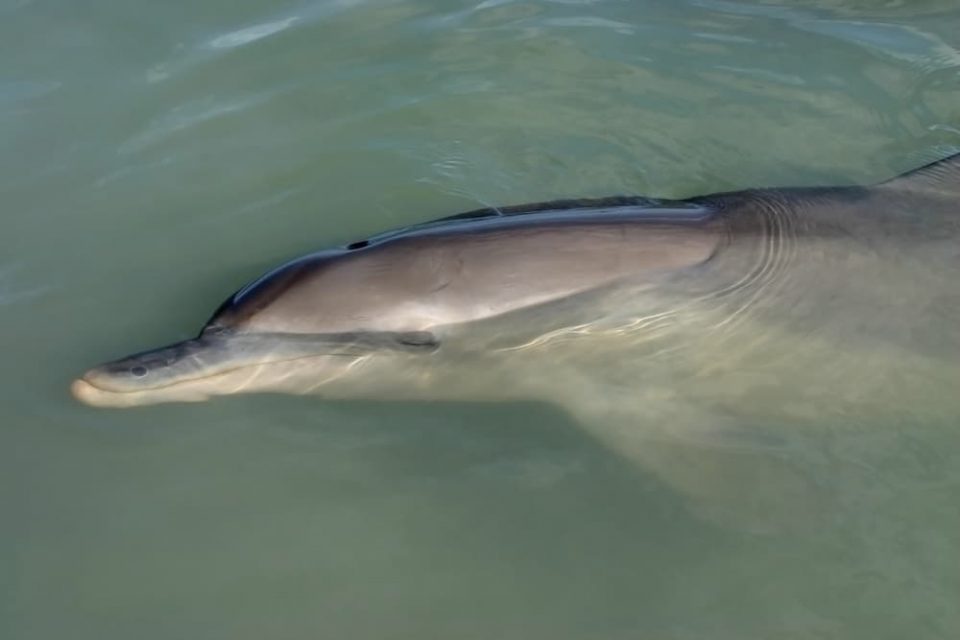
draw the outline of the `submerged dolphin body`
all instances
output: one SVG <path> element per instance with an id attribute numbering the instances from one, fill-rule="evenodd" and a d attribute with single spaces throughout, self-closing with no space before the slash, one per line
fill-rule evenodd
<path id="1" fill-rule="evenodd" d="M 556 202 L 472 211 L 296 259 L 259 278 L 226 300 L 195 339 L 95 367 L 73 383 L 73 395 L 89 405 L 123 407 L 256 391 L 317 394 L 339 398 L 482 400 L 534 399 L 561 405 L 608 445 L 653 470 L 684 493 L 726 507 L 745 493 L 772 458 L 738 436 L 744 424 L 911 419 L 957 421 L 960 412 L 960 154 L 871 187 L 762 189 L 710 195 L 679 201 L 627 198 Z M 807 501 L 811 492 L 805 481 L 781 473 L 779 495 Z M 789 453 L 793 445 L 779 440 L 773 446 Z"/>

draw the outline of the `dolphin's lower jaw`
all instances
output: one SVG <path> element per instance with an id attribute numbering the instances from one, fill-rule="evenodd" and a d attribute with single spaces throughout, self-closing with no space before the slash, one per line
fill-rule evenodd
<path id="1" fill-rule="evenodd" d="M 128 380 L 117 383 L 108 372 L 115 364 L 109 363 L 90 370 L 71 384 L 71 393 L 79 402 L 96 407 L 129 407 L 163 403 L 200 402 L 216 396 L 258 392 L 317 393 L 319 388 L 339 379 L 367 359 L 362 356 L 333 356 L 311 353 L 294 353 L 280 349 L 268 354 L 253 355 L 243 352 L 234 360 L 222 359 L 206 369 L 189 368 L 182 377 L 169 377 L 160 381 L 155 385 L 131 386 Z"/>
<path id="2" fill-rule="evenodd" d="M 92 370 L 72 383 L 71 392 L 77 400 L 94 407 L 130 407 L 166 403 L 197 402 L 207 400 L 214 396 L 271 390 L 272 377 L 263 375 L 273 365 L 283 365 L 296 361 L 280 360 L 269 362 L 248 362 L 229 368 L 217 368 L 204 375 L 191 375 L 156 386 L 146 386 L 139 388 L 110 388 L 109 381 L 99 379 L 97 369 Z"/>
<path id="3" fill-rule="evenodd" d="M 211 395 L 196 388 L 190 389 L 188 384 L 174 385 L 157 389 L 149 389 L 141 391 L 113 391 L 102 389 L 82 378 L 73 381 L 70 387 L 73 397 L 79 401 L 90 406 L 104 408 L 121 408 L 171 402 L 197 402 L 207 400 Z"/>

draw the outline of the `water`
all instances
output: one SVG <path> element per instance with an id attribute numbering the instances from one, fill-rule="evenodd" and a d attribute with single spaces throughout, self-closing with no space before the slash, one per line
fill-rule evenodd
<path id="1" fill-rule="evenodd" d="M 921 164 L 960 146 L 960 12 L 952 1 L 686 2 L 349 1 L 160 3 L 4 0 L 0 5 L 0 319 L 5 357 L 0 365 L 0 508 L 0 635 L 6 638 L 678 638 L 952 638 L 960 634 L 960 509 L 960 437 L 954 416 L 920 412 L 906 427 L 820 424 L 818 485 L 844 507 L 817 526 L 764 533 L 703 517 L 654 475 L 610 453 L 559 409 L 530 403 L 474 404 L 331 403 L 312 398 L 256 396 L 116 412 L 79 407 L 65 391 L 71 378 L 94 362 L 190 336 L 226 294 L 281 259 L 367 234 L 487 204 L 626 193 L 676 197 L 758 185 L 869 182 Z"/>

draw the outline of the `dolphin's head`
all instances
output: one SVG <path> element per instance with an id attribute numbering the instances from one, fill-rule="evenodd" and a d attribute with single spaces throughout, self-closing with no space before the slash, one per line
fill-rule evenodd
<path id="1" fill-rule="evenodd" d="M 72 383 L 71 390 L 75 398 L 92 406 L 123 407 L 169 402 L 201 401 L 213 396 L 257 391 L 316 392 L 328 381 L 339 379 L 369 360 L 387 361 L 432 354 L 438 347 L 434 334 L 415 328 L 397 331 L 382 322 L 397 315 L 388 313 L 382 296 L 367 296 L 369 319 L 343 312 L 344 302 L 361 297 L 337 287 L 356 286 L 351 251 L 330 250 L 287 263 L 236 292 L 221 304 L 196 338 L 132 355 L 94 367 Z"/>
<path id="2" fill-rule="evenodd" d="M 71 390 L 76 398 L 91 405 L 102 406 L 126 406 L 149 403 L 164 398 L 187 400 L 195 399 L 199 400 L 206 396 L 195 389 L 192 393 L 183 393 L 186 389 L 196 387 L 198 382 L 224 372 L 224 367 L 215 366 L 215 361 L 223 364 L 227 362 L 225 345 L 220 341 L 216 342 L 199 338 L 136 354 L 92 368 L 72 384 Z"/>
<path id="3" fill-rule="evenodd" d="M 94 367 L 73 382 L 71 389 L 75 398 L 89 405 L 105 407 L 126 407 L 160 403 L 201 401 L 213 396 L 250 392 L 280 390 L 305 393 L 325 390 L 320 387 L 346 376 L 362 364 L 381 365 L 387 363 L 414 369 L 418 360 L 429 357 L 438 348 L 431 333 L 424 332 L 309 335 L 206 330 L 197 338 L 129 356 Z"/>

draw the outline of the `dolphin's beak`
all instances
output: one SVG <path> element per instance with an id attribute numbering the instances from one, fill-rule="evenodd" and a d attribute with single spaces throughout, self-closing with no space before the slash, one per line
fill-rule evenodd
<path id="1" fill-rule="evenodd" d="M 136 354 L 92 368 L 71 384 L 71 392 L 77 400 L 92 406 L 124 407 L 176 399 L 181 401 L 202 400 L 210 395 L 199 390 L 204 386 L 198 383 L 229 370 L 255 362 L 255 354 L 232 348 L 227 339 L 203 337 Z"/>
<path id="2" fill-rule="evenodd" d="M 429 354 L 438 348 L 433 336 L 424 332 L 404 333 L 363 333 L 311 335 L 285 334 L 261 334 L 221 332 L 215 334 L 205 333 L 194 339 L 133 355 L 92 368 L 71 384 L 71 392 L 76 399 L 88 405 L 102 407 L 125 407 L 164 402 L 199 401 L 211 396 L 269 388 L 295 368 L 293 362 L 326 358 L 319 379 L 343 371 L 359 358 L 374 352 L 408 352 Z M 285 367 L 274 367 L 281 363 L 290 363 Z"/>
<path id="3" fill-rule="evenodd" d="M 70 386 L 71 393 L 75 399 L 87 405 L 100 408 L 121 408 L 168 402 L 194 402 L 208 399 L 210 395 L 198 387 L 191 389 L 189 384 L 176 385 L 158 390 L 121 392 L 102 389 L 87 381 L 84 376 L 73 381 Z"/>
<path id="4" fill-rule="evenodd" d="M 83 403 L 93 406 L 123 406 L 118 404 L 109 402 L 109 396 L 114 396 L 119 395 L 104 391 L 91 384 L 81 377 L 73 381 L 69 388 L 74 398 Z"/>

